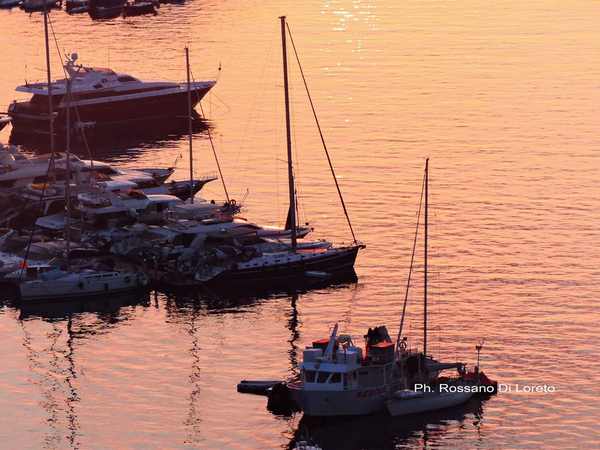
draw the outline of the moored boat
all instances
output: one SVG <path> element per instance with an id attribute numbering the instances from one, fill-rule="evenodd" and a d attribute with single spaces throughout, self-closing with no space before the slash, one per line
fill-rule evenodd
<path id="1" fill-rule="evenodd" d="M 89 0 L 66 0 L 65 5 L 66 12 L 70 14 L 84 13 L 89 11 Z"/>
<path id="2" fill-rule="evenodd" d="M 0 0 L 0 9 L 9 9 L 18 6 L 22 3 L 22 0 Z M 6 124 L 3 125 L 2 119 L 0 116 L 0 131 L 5 125 Z"/>
<path id="3" fill-rule="evenodd" d="M 420 204 L 407 287 L 398 335 L 395 343 L 391 339 L 385 326 L 370 328 L 364 336 L 365 342 L 364 349 L 355 344 L 351 335 L 338 335 L 338 324 L 334 326 L 329 338 L 314 341 L 311 346 L 305 348 L 299 374 L 296 378 L 273 386 L 269 400 L 270 408 L 283 410 L 290 405 L 303 411 L 305 415 L 318 417 L 335 416 L 365 415 L 386 411 L 393 416 L 423 413 L 454 407 L 466 402 L 476 393 L 493 393 L 498 385 L 479 371 L 479 353 L 482 347 L 482 342 L 477 347 L 477 364 L 472 372 L 467 372 L 465 364 L 461 362 L 442 363 L 437 361 L 429 354 L 427 345 L 428 327 L 427 307 L 428 303 L 428 159 L 425 169 L 421 202 L 425 199 L 424 218 L 423 351 L 408 348 L 408 339 L 402 336 L 405 314 L 422 209 Z M 459 374 L 454 377 L 439 377 L 441 371 L 455 368 Z"/>
<path id="4" fill-rule="evenodd" d="M 149 279 L 144 273 L 137 271 L 125 271 L 103 270 L 88 268 L 83 268 L 78 270 L 70 269 L 64 270 L 58 267 L 49 265 L 32 265 L 18 270 L 6 276 L 4 282 L 13 281 L 18 288 L 17 300 L 23 302 L 73 299 L 133 291 L 144 289 L 149 284 Z"/>
<path id="5" fill-rule="evenodd" d="M 77 119 L 74 128 L 81 127 L 84 123 L 86 127 L 108 127 L 163 118 L 173 119 L 187 115 L 188 96 L 186 83 L 142 81 L 127 74 L 117 73 L 110 69 L 86 67 L 74 64 L 78 56 L 74 54 L 65 64 L 65 68 L 72 80 L 72 95 L 71 106 Z M 17 87 L 17 91 L 32 94 L 31 100 L 11 103 L 8 108 L 8 113 L 12 120 L 13 130 L 16 134 L 24 132 L 48 134 L 49 121 L 52 120 L 55 132 L 64 133 L 66 117 L 65 95 L 66 91 L 66 79 L 51 82 L 52 97 L 48 97 L 48 83 L 30 83 Z M 191 100 L 193 109 L 214 85 L 216 81 L 198 81 L 191 83 Z M 52 115 L 48 112 L 51 99 Z"/>
<path id="6" fill-rule="evenodd" d="M 27 12 L 44 11 L 45 9 L 58 8 L 60 7 L 60 0 L 23 0 L 22 5 L 21 3 L 21 8 Z"/>
<path id="7" fill-rule="evenodd" d="M 125 3 L 123 10 L 123 17 L 137 16 L 149 14 L 158 14 L 156 9 L 159 4 L 153 1 L 135 0 Z"/>

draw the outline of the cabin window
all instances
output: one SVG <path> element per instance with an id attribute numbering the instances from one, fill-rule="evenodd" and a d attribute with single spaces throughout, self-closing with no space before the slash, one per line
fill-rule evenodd
<path id="1" fill-rule="evenodd" d="M 136 79 L 130 76 L 119 76 L 118 79 L 118 81 L 123 82 L 130 82 L 137 81 Z"/>
<path id="2" fill-rule="evenodd" d="M 309 370 L 305 371 L 305 378 L 306 382 L 310 382 L 311 383 L 315 382 L 315 378 L 316 372 L 314 371 Z"/>
<path id="3" fill-rule="evenodd" d="M 341 381 L 341 374 L 339 373 L 333 373 L 331 377 L 329 382 L 332 383 L 340 383 Z"/>
<path id="4" fill-rule="evenodd" d="M 4 181 L 0 181 L 0 187 L 3 188 L 10 188 L 14 186 L 16 181 L 17 180 L 2 180 Z"/>
<path id="5" fill-rule="evenodd" d="M 320 371 L 319 373 L 318 371 L 317 382 L 318 383 L 325 383 L 329 377 L 330 373 L 328 372 Z"/>

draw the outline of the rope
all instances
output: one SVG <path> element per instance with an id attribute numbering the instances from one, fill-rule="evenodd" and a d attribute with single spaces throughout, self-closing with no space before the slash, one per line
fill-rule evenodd
<path id="1" fill-rule="evenodd" d="M 230 199 L 223 174 L 215 147 L 213 142 L 212 135 L 210 131 L 210 126 L 207 126 L 207 132 L 209 139 L 210 144 L 215 160 L 219 174 L 223 187 L 227 202 L 229 203 Z M 200 108 L 203 120 L 207 120 L 200 100 L 197 93 L 196 94 L 198 100 L 198 104 Z M 190 69 L 191 78 L 195 84 L 195 79 Z"/>
<path id="2" fill-rule="evenodd" d="M 336 187 L 343 209 L 354 243 L 357 244 L 357 241 L 351 222 L 343 197 L 335 172 L 325 141 L 311 96 L 308 87 L 295 45 L 291 32 L 291 30 L 288 23 L 286 21 L 286 25 L 292 46 L 299 68 L 304 85 L 312 111 L 319 133 L 320 137 L 327 159 Z"/>
<path id="3" fill-rule="evenodd" d="M 414 261 L 416 250 L 417 240 L 420 221 L 421 212 L 423 200 L 423 196 L 425 184 L 425 175 L 423 181 L 420 197 L 415 234 L 414 238 L 409 271 L 407 281 L 405 295 L 402 312 L 401 320 L 396 344 L 396 348 L 398 348 L 400 341 L 402 333 L 404 322 L 408 299 L 409 290 Z"/>
<path id="4" fill-rule="evenodd" d="M 222 183 L 227 202 L 231 201 L 230 199 L 221 167 L 215 147 L 213 142 L 212 137 L 210 130 L 210 126 L 207 127 L 207 132 L 209 139 L 210 144 L 215 160 L 217 167 Z M 203 110 L 202 104 L 199 101 L 200 111 L 201 109 L 202 118 L 205 120 L 206 117 Z"/>

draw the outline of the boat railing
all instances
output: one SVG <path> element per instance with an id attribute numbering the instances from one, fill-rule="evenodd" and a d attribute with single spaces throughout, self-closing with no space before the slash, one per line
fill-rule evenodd
<path id="1" fill-rule="evenodd" d="M 196 180 L 203 181 L 210 180 L 214 180 L 218 179 L 218 175 L 217 172 L 208 172 L 210 173 L 205 173 L 200 176 L 196 178 Z"/>

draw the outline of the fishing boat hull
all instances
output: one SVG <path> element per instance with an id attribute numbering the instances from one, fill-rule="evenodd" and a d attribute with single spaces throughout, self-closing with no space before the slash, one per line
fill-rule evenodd
<path id="1" fill-rule="evenodd" d="M 312 391 L 303 389 L 302 383 L 296 384 L 290 383 L 288 386 L 292 398 L 305 415 L 313 417 L 356 416 L 373 414 L 384 411 L 386 406 L 387 392 L 385 388 L 376 388 L 339 391 L 328 391 L 325 396 L 323 391 Z"/>
<path id="2" fill-rule="evenodd" d="M 75 98 L 72 103 L 78 114 L 77 122 L 93 128 L 107 128 L 164 118 L 166 119 L 187 118 L 188 96 L 184 84 L 171 89 L 157 90 L 151 93 L 136 93 L 124 95 L 105 96 L 98 98 Z M 20 102 L 9 105 L 8 113 L 11 118 L 14 132 L 18 133 L 29 132 L 41 134 L 49 134 L 49 118 L 45 110 L 41 110 L 47 105 L 38 106 L 28 102 Z M 197 82 L 192 91 L 192 108 L 194 108 L 215 84 L 214 82 Z M 54 117 L 54 123 L 55 131 L 64 133 L 66 124 L 66 109 L 62 104 L 57 106 Z"/>
<path id="3" fill-rule="evenodd" d="M 435 391 L 426 393 L 419 397 L 407 398 L 391 398 L 385 402 L 386 407 L 390 415 L 395 416 L 400 416 L 424 413 L 440 410 L 457 406 L 467 402 L 472 398 L 473 392 L 444 392 Z"/>
<path id="4" fill-rule="evenodd" d="M 125 0 L 90 0 L 88 5 L 89 9 L 88 12 L 91 18 L 95 20 L 109 19 L 118 17 L 122 14 L 125 3 Z"/>

